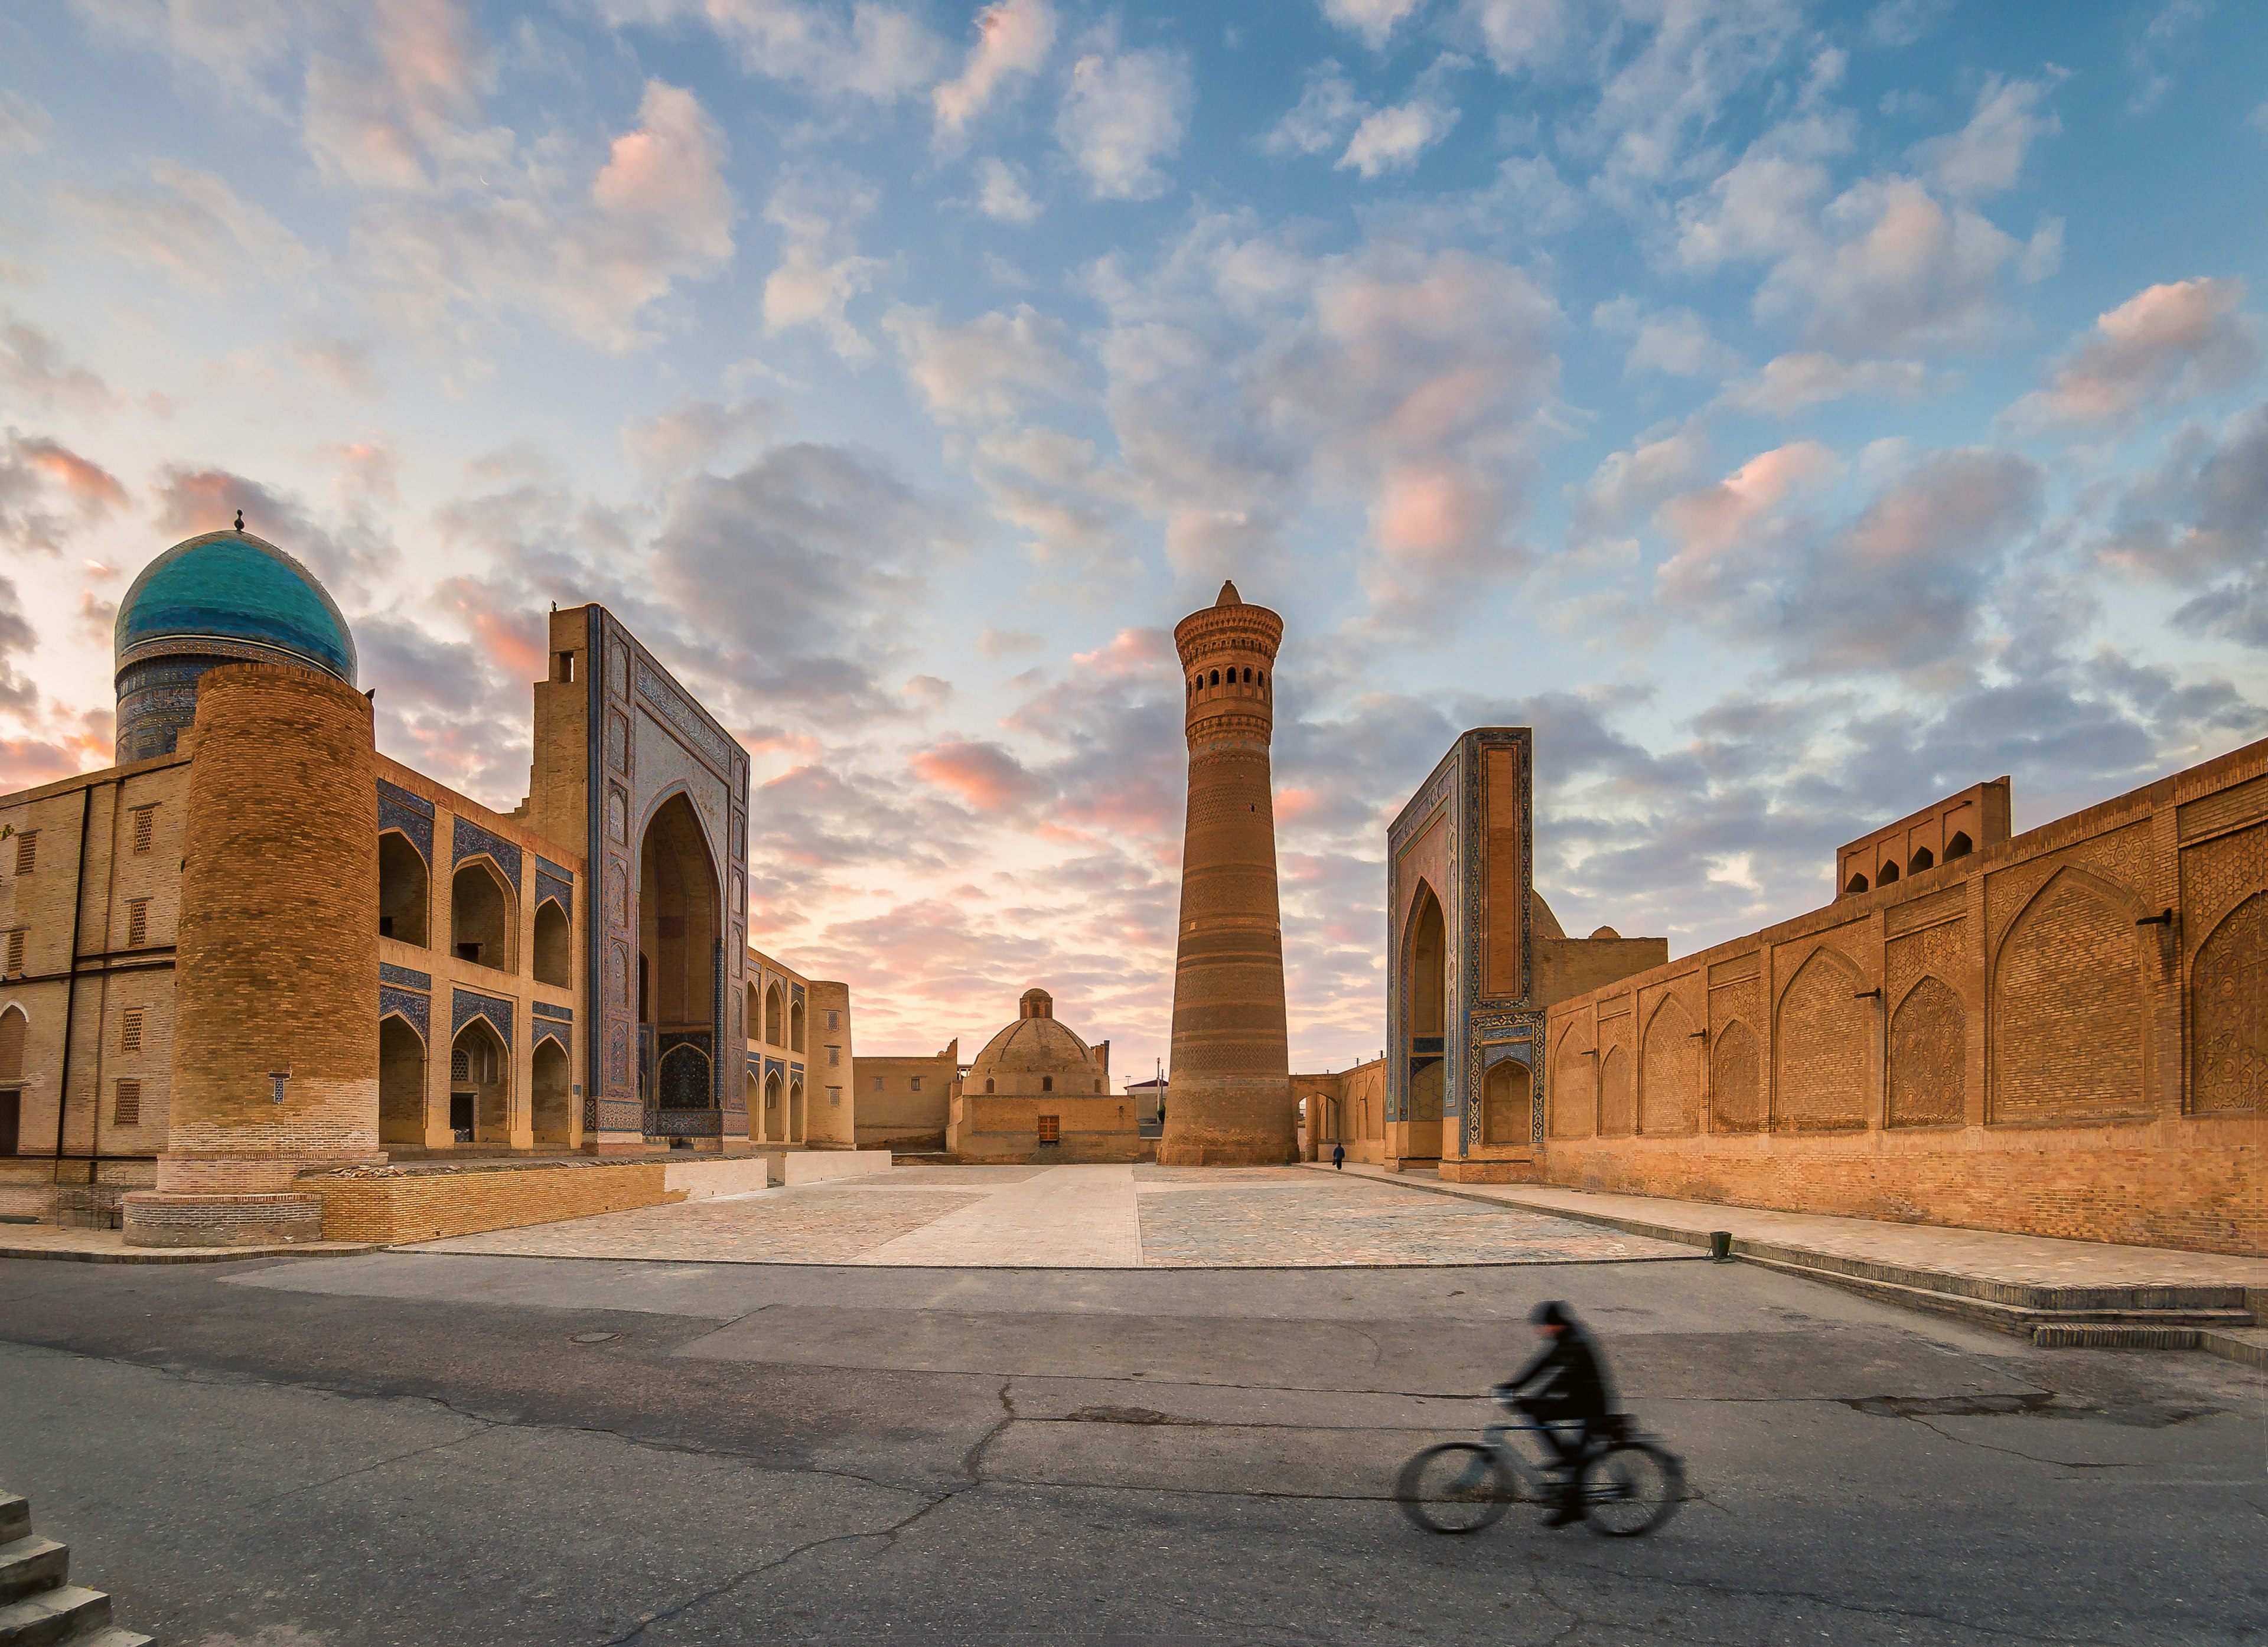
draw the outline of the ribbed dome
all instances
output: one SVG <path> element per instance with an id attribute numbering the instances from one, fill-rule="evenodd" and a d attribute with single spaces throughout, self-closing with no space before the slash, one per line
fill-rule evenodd
<path id="1" fill-rule="evenodd" d="M 1020 1003 L 1021 1016 L 993 1036 L 979 1054 L 969 1071 L 970 1090 L 982 1091 L 982 1082 L 985 1077 L 1032 1074 L 1092 1076 L 1093 1072 L 1087 1045 L 1052 1016 L 1052 999 L 1042 990 L 1028 990 Z"/>
<path id="2" fill-rule="evenodd" d="M 117 702 L 116 759 L 122 764 L 176 754 L 179 736 L 194 724 L 197 680 L 215 665 L 247 661 L 277 664 L 324 673 L 350 687 L 357 685 L 357 660 L 350 633 L 339 609 L 315 577 L 290 555 L 239 528 L 204 534 L 175 545 L 144 567 L 119 606 L 114 629 Z"/>
<path id="3" fill-rule="evenodd" d="M 284 551 L 247 533 L 226 530 L 189 539 L 160 555 L 143 570 L 120 604 L 114 629 L 116 666 L 122 670 L 149 657 L 182 655 L 261 658 L 314 668 L 350 686 L 357 685 L 357 656 L 348 625 L 328 593 L 306 569 Z"/>

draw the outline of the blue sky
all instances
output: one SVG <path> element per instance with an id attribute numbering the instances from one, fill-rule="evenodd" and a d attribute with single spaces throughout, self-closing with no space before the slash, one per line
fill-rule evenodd
<path id="1" fill-rule="evenodd" d="M 1277 768 L 1295 1066 L 1339 1065 L 1381 1045 L 1383 824 L 1465 724 L 1537 727 L 1539 885 L 1569 929 L 1666 934 L 1680 953 L 1823 901 L 1835 845 L 1941 793 L 2008 772 L 2023 827 L 2268 732 L 2268 430 L 2260 294 L 2268 210 L 2268 11 L 2202 0 L 2088 8 L 1600 0 L 1272 0 L 1231 8 L 609 0 L 517 7 L 441 0 L 83 0 L 0 15 L 0 778 L 30 783 L 107 762 L 110 612 L 148 557 L 232 511 L 316 567 L 354 622 L 387 752 L 504 809 L 520 799 L 545 607 L 597 598 L 621 610 L 756 754 L 755 941 L 858 991 L 865 1049 L 922 1051 L 990 1034 L 1032 982 L 1135 1074 L 1166 1050 L 1182 775 L 1170 625 L 1227 577 L 1285 615 Z"/>

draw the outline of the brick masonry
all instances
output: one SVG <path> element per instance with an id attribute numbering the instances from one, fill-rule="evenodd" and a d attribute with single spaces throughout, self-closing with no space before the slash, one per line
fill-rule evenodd
<path id="1" fill-rule="evenodd" d="M 579 1159 L 525 1164 L 507 1163 L 494 1170 L 460 1169 L 431 1173 L 405 1173 L 394 1169 L 311 1175 L 298 1180 L 298 1188 L 320 1198 L 323 1239 L 399 1244 L 656 1206 L 687 1199 L 684 1192 L 667 1189 L 666 1162 Z"/>
<path id="2" fill-rule="evenodd" d="M 1955 860 L 1558 1004 L 1549 1011 L 1545 1177 L 1575 1187 L 2225 1253 L 2268 1249 L 2268 1204 L 2258 1131 L 2268 1075 L 2268 743 L 2263 741 Z"/>

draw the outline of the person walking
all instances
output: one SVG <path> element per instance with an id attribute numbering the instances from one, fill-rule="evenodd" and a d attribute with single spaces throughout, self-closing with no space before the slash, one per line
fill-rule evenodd
<path id="1" fill-rule="evenodd" d="M 1517 1375 L 1493 1393 L 1507 1405 L 1516 1407 L 1543 1425 L 1580 1423 L 1572 1437 L 1548 1427 L 1542 1432 L 1558 1453 L 1561 1476 L 1557 1509 L 1544 1525 L 1554 1527 L 1568 1526 L 1587 1518 L 1581 1496 L 1581 1465 L 1593 1439 L 1609 1414 L 1612 1405 L 1604 1366 L 1594 1342 L 1562 1301 L 1549 1301 L 1537 1305 L 1529 1317 L 1544 1346 Z M 1520 1393 L 1531 1384 L 1537 1386 L 1534 1396 Z"/>
<path id="2" fill-rule="evenodd" d="M 1335 1170 L 1343 1171 L 1345 1156 L 1345 1152 L 1343 1142 L 1335 1143 L 1331 1157 Z"/>

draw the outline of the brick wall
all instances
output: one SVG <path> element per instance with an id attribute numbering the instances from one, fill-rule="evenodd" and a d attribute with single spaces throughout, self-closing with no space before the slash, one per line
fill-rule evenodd
<path id="1" fill-rule="evenodd" d="M 2268 1081 L 2268 743 L 2257 744 L 1948 864 L 1561 1003 L 1547 1015 L 1546 1177 L 1577 1187 L 2205 1250 L 2254 1253 L 2268 1246 L 2268 1208 L 2257 1129 Z"/>
<path id="2" fill-rule="evenodd" d="M 666 1187 L 666 1162 L 576 1160 L 500 1165 L 496 1170 L 457 1169 L 437 1173 L 404 1173 L 399 1170 L 304 1176 L 295 1187 L 321 1197 L 324 1239 L 396 1244 L 550 1222 L 682 1201 L 686 1194 Z"/>

